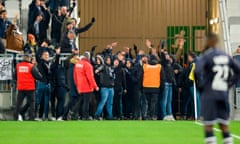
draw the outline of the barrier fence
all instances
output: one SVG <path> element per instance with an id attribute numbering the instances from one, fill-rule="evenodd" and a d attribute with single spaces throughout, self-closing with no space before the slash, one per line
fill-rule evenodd
<path id="1" fill-rule="evenodd" d="M 17 92 L 16 87 L 16 82 L 14 74 L 15 72 L 15 68 L 16 64 L 22 61 L 24 54 L 17 54 L 13 52 L 9 52 L 6 54 L 0 54 L 0 109 L 8 109 L 14 107 L 14 106 L 16 99 Z M 60 54 L 60 63 L 63 64 L 63 60 L 64 61 L 72 54 L 67 54 L 63 53 L 65 54 Z M 50 60 L 53 60 L 54 57 L 50 57 Z"/>

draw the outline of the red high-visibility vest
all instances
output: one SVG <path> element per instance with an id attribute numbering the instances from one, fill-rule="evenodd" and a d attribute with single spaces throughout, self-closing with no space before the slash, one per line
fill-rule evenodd
<path id="1" fill-rule="evenodd" d="M 33 64 L 28 62 L 21 62 L 19 63 L 18 63 L 16 67 L 17 77 L 17 90 L 35 90 L 35 80 L 32 74 L 32 72 Z"/>

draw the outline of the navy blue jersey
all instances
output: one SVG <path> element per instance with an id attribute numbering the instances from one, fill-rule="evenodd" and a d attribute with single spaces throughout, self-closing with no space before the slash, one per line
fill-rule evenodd
<path id="1" fill-rule="evenodd" d="M 240 63 L 234 60 L 228 55 L 219 49 L 215 48 L 211 48 L 198 58 L 196 64 L 195 74 L 197 78 L 198 83 L 198 87 L 200 88 L 202 92 L 202 96 L 206 96 L 212 99 L 227 99 L 228 93 L 229 88 L 235 83 L 237 82 L 240 77 Z"/>

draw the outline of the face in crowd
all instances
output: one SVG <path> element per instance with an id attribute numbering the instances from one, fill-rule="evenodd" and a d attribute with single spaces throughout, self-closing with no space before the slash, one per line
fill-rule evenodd
<path id="1" fill-rule="evenodd" d="M 42 59 L 45 61 L 49 61 L 49 53 L 46 51 L 42 53 Z"/>
<path id="2" fill-rule="evenodd" d="M 114 62 L 114 67 L 118 67 L 119 63 L 119 60 L 115 59 Z"/>
<path id="3" fill-rule="evenodd" d="M 131 64 L 132 66 L 131 61 L 127 61 L 126 63 L 126 67 L 129 68 L 131 68 Z"/>
<path id="4" fill-rule="evenodd" d="M 4 19 L 3 20 L 7 19 L 7 12 L 3 12 L 0 16 L 0 18 Z"/>
<path id="5" fill-rule="evenodd" d="M 109 56 L 106 60 L 106 64 L 109 65 L 111 65 L 111 58 Z"/>

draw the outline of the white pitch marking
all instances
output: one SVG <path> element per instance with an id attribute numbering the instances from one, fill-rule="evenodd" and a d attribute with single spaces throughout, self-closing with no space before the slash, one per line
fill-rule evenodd
<path id="1" fill-rule="evenodd" d="M 237 139 L 240 140 L 240 136 L 239 136 L 235 134 L 230 133 L 232 134 L 231 135 L 232 137 Z M 195 121 L 197 122 L 194 123 L 200 126 L 203 126 L 203 124 L 199 122 Z M 215 128 L 213 129 L 217 132 L 221 132 L 221 130 L 217 128 Z"/>

